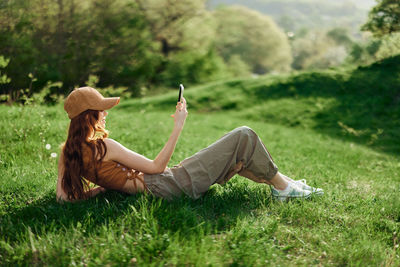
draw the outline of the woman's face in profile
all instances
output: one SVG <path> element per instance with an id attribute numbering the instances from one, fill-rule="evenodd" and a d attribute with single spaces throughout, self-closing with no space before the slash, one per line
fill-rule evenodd
<path id="1" fill-rule="evenodd" d="M 99 114 L 99 122 L 102 127 L 105 128 L 106 121 L 106 117 L 108 114 L 108 112 L 104 110 L 105 111 L 100 111 Z"/>

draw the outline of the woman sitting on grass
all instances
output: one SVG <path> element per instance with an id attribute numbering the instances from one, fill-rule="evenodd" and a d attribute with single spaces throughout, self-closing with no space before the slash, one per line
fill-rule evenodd
<path id="1" fill-rule="evenodd" d="M 258 183 L 265 183 L 271 185 L 272 196 L 282 201 L 292 198 L 307 198 L 313 194 L 323 194 L 322 189 L 310 187 L 304 181 L 295 181 L 280 173 L 273 161 L 271 156 L 255 132 L 251 129 L 245 126 L 237 128 L 228 133 L 211 145 L 192 156 L 182 161 L 179 165 L 169 168 L 167 166 L 185 122 L 188 113 L 186 109 L 186 100 L 177 103 L 174 119 L 174 128 L 168 141 L 153 161 L 128 149 L 113 139 L 108 138 L 108 134 L 105 128 L 107 110 L 119 103 L 119 97 L 105 98 L 95 89 L 88 87 L 84 87 L 73 90 L 65 101 L 64 108 L 71 120 L 67 139 L 60 155 L 58 166 L 57 199 L 61 201 L 74 201 L 86 199 L 106 190 L 110 189 L 132 194 L 140 192 L 146 192 L 169 200 L 179 196 L 185 194 L 195 199 L 201 196 L 215 183 L 223 184 L 236 174 L 246 177 Z M 89 190 L 89 181 L 100 186 Z"/>

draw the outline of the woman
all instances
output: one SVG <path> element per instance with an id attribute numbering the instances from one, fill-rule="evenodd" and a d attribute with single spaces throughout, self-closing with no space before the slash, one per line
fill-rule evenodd
<path id="1" fill-rule="evenodd" d="M 64 108 L 71 120 L 67 139 L 60 155 L 58 167 L 57 197 L 59 201 L 75 201 L 92 197 L 105 190 L 110 189 L 132 194 L 140 192 L 147 192 L 159 197 L 170 199 L 185 194 L 195 199 L 204 194 L 213 183 L 223 184 L 236 174 L 246 177 L 256 182 L 270 184 L 273 197 L 281 201 L 293 198 L 307 198 L 314 194 L 323 194 L 323 189 L 309 187 L 304 181 L 295 181 L 280 173 L 266 148 L 254 131 L 247 127 L 240 127 L 228 133 L 213 144 L 184 160 L 178 165 L 171 168 L 166 167 L 173 153 L 179 136 L 182 130 L 188 113 L 186 109 L 186 100 L 177 104 L 174 119 L 174 127 L 169 139 L 155 159 L 151 160 L 130 150 L 114 140 L 109 138 L 105 129 L 107 110 L 119 103 L 119 97 L 105 98 L 94 88 L 83 87 L 74 90 L 65 100 Z M 94 188 L 89 188 L 89 180 L 100 187 Z"/>

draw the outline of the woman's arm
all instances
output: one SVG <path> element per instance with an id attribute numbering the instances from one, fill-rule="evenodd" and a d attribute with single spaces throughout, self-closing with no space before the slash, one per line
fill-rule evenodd
<path id="1" fill-rule="evenodd" d="M 116 161 L 130 168 L 149 174 L 154 174 L 163 172 L 167 166 L 170 159 L 173 153 L 180 134 L 183 128 L 185 120 L 187 116 L 186 104 L 186 100 L 184 98 L 182 103 L 178 103 L 176 107 L 176 111 L 174 115 L 170 115 L 175 118 L 174 119 L 175 124 L 172 132 L 167 142 L 159 153 L 153 161 L 137 153 L 126 148 L 117 142 L 111 139 L 105 139 L 107 150 L 106 159 Z"/>
<path id="2" fill-rule="evenodd" d="M 68 201 L 67 195 L 62 188 L 62 181 L 64 170 L 64 161 L 62 149 L 61 151 L 58 163 L 58 177 L 56 191 L 56 197 L 58 202 Z"/>

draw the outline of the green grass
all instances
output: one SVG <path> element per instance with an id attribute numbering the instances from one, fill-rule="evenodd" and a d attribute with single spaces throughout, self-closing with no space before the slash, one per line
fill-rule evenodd
<path id="1" fill-rule="evenodd" d="M 190 109 L 203 113 L 214 111 L 236 111 L 235 117 L 307 129 L 312 129 L 323 134 L 369 146 L 375 149 L 396 155 L 400 154 L 400 55 L 376 63 L 369 66 L 352 69 L 335 69 L 317 72 L 313 71 L 289 75 L 266 76 L 254 79 L 239 79 L 208 84 L 187 90 L 184 95 L 188 97 Z M 175 104 L 176 98 L 176 91 L 156 97 L 144 99 L 135 105 L 121 103 L 121 108 L 131 111 L 162 110 Z"/>
<path id="2" fill-rule="evenodd" d="M 237 176 L 223 187 L 215 184 L 203 198 L 195 201 L 185 197 L 169 202 L 144 194 L 131 196 L 114 192 L 108 192 L 86 202 L 60 205 L 55 201 L 56 161 L 50 154 L 59 152 L 58 146 L 65 140 L 68 121 L 61 104 L 51 107 L 16 107 L 0 106 L 0 250 L 0 265 L 97 265 L 126 266 L 134 265 L 293 266 L 399 266 L 400 220 L 400 162 L 398 156 L 398 121 L 388 121 L 399 114 L 380 113 L 384 108 L 377 107 L 369 113 L 363 113 L 343 100 L 354 98 L 358 94 L 347 92 L 324 92 L 306 91 L 305 80 L 311 86 L 323 83 L 333 90 L 335 81 L 328 81 L 326 77 L 336 77 L 338 82 L 349 85 L 365 71 L 380 71 L 375 65 L 363 70 L 334 71 L 221 82 L 190 89 L 185 92 L 189 105 L 189 116 L 170 165 L 175 164 L 211 143 L 228 131 L 240 125 L 250 126 L 257 132 L 269 149 L 281 172 L 298 179 L 305 178 L 311 184 L 325 189 L 325 196 L 305 201 L 294 201 L 282 204 L 271 200 L 269 188 Z M 170 115 L 174 108 L 175 93 L 122 102 L 107 115 L 107 125 L 113 138 L 130 148 L 151 158 L 157 154 L 167 139 L 173 124 Z M 358 104 L 381 103 L 385 97 L 360 99 Z M 371 141 L 371 135 L 377 128 L 385 130 Z M 386 83 L 398 81 L 397 73 L 392 72 L 393 78 Z M 366 120 L 383 119 L 371 126 Z M 398 110 L 398 105 L 393 104 L 389 111 Z M 45 149 L 45 144 L 52 144 L 50 150 Z"/>

